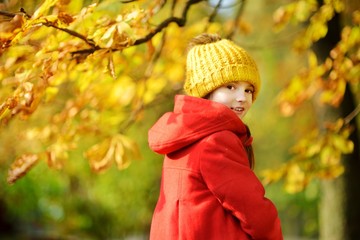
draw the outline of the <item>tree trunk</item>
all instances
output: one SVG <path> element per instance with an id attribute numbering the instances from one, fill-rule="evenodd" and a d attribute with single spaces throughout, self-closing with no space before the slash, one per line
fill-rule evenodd
<path id="1" fill-rule="evenodd" d="M 359 189 L 360 178 L 359 131 L 355 119 L 350 122 L 354 129 L 350 137 L 353 142 L 355 147 L 353 153 L 342 157 L 345 168 L 345 173 L 341 176 L 335 179 L 329 180 L 323 180 L 321 184 L 321 198 L 319 208 L 319 216 L 320 240 L 356 240 L 360 239 L 360 230 L 359 226 L 360 220 L 360 187 Z M 316 104 L 318 118 L 322 123 L 326 120 L 331 121 L 336 118 L 345 117 L 352 111 L 355 109 L 354 99 L 351 92 L 347 86 L 343 102 L 339 108 L 337 109 L 329 107 L 320 107 L 320 104 Z"/>
<path id="2" fill-rule="evenodd" d="M 321 185 L 321 199 L 319 209 L 319 217 L 320 239 L 327 240 L 356 240 L 360 239 L 360 230 L 359 226 L 360 220 L 360 189 L 359 185 L 360 181 L 360 165 L 359 136 L 358 127 L 354 118 L 350 123 L 355 129 L 350 138 L 354 143 L 355 148 L 353 153 L 342 157 L 345 168 L 345 173 L 336 179 L 323 181 Z M 338 109 L 327 106 L 322 106 L 318 102 L 316 105 L 319 122 L 330 121 L 345 117 L 356 108 L 354 97 L 348 86 L 347 86 L 343 102 Z M 330 50 L 340 41 L 341 25 L 340 16 L 336 15 L 328 24 L 328 33 L 326 37 L 314 44 L 313 48 L 320 60 L 324 61 L 329 54 Z M 318 0 L 319 4 L 323 1 Z"/>
<path id="3" fill-rule="evenodd" d="M 343 206 L 344 206 L 344 198 L 345 194 L 344 189 L 344 177 L 338 177 L 340 178 L 330 180 L 326 180 L 322 181 L 321 186 L 322 193 L 320 202 L 319 211 L 319 225 L 320 227 L 319 232 L 321 240 L 341 240 L 345 239 L 345 218 Z"/>
<path id="4" fill-rule="evenodd" d="M 359 131 L 355 117 L 350 123 L 354 129 L 350 137 L 354 144 L 354 150 L 352 154 L 347 155 L 343 157 L 345 167 L 344 182 L 345 196 L 344 200 L 345 220 L 345 224 L 346 238 L 344 239 L 351 240 L 356 240 L 360 239 L 360 186 L 359 188 L 360 180 L 360 170 Z M 355 101 L 348 87 L 346 93 L 341 109 L 344 117 L 346 116 L 356 108 Z"/>

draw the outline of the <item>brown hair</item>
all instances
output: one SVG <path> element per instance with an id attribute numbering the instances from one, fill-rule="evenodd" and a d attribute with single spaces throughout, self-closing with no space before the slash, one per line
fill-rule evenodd
<path id="1" fill-rule="evenodd" d="M 245 146 L 245 150 L 246 150 L 250 166 L 251 169 L 254 169 L 255 165 L 255 160 L 253 148 L 251 143 L 250 145 Z M 249 127 L 246 125 L 245 124 L 247 136 L 248 140 L 249 139 L 252 137 L 251 134 Z"/>

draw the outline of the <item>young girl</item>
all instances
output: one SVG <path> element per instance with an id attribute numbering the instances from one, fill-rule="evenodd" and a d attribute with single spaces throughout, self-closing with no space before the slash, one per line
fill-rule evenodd
<path id="1" fill-rule="evenodd" d="M 265 193 L 264 188 L 252 170 L 255 163 L 251 146 L 252 138 L 248 129 L 241 120 L 250 108 L 257 96 L 260 88 L 260 79 L 255 62 L 244 50 L 229 40 L 221 39 L 218 35 L 202 34 L 192 40 L 189 45 L 186 67 L 187 74 L 184 89 L 188 95 L 177 95 L 173 112 L 165 113 L 149 131 L 149 145 L 152 150 L 165 156 L 163 167 L 160 195 L 154 213 L 151 226 L 150 239 L 157 240 L 170 240 L 177 239 L 200 240 L 262 239 L 277 240 L 283 239 L 279 220 L 276 208 L 270 200 L 264 197 Z"/>

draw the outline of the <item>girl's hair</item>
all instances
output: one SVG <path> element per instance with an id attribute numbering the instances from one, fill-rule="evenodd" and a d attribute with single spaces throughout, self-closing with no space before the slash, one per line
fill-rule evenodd
<path id="1" fill-rule="evenodd" d="M 250 144 L 245 146 L 245 150 L 246 150 L 250 166 L 251 169 L 254 169 L 255 165 L 255 160 L 254 153 L 253 149 L 252 144 Z M 247 136 L 248 140 L 249 139 L 252 137 L 251 134 L 249 127 L 246 125 L 245 124 Z"/>

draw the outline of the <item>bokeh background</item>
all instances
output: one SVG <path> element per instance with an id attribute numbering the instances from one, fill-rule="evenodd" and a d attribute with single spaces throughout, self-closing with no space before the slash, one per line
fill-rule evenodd
<path id="1" fill-rule="evenodd" d="M 159 24 L 172 15 L 181 18 L 184 8 L 189 1 L 133 1 L 107 0 L 99 1 L 79 0 L 39 1 L 3 0 L 0 4 L 1 29 L 0 73 L 2 86 L 0 92 L 1 109 L 0 158 L 0 239 L 148 239 L 152 213 L 158 196 L 163 156 L 151 152 L 147 144 L 147 131 L 162 114 L 172 109 L 174 94 L 180 94 L 184 76 L 184 64 L 187 41 L 203 31 L 214 32 L 230 37 L 249 52 L 258 64 L 262 81 L 261 93 L 245 120 L 253 133 L 256 162 L 255 171 L 266 187 L 267 195 L 277 206 L 286 240 L 335 239 L 356 239 L 356 232 L 351 236 L 330 238 L 324 233 L 321 217 L 324 192 L 323 181 L 328 181 L 336 188 L 346 172 L 341 157 L 359 148 L 359 143 L 353 140 L 349 142 L 349 134 L 341 132 L 348 125 L 342 124 L 335 132 L 344 138 L 339 138 L 341 153 L 334 151 L 329 154 L 337 157 L 332 169 L 324 167 L 321 177 L 302 165 L 306 160 L 294 157 L 298 153 L 293 147 L 333 118 L 320 119 L 316 101 L 312 99 L 321 83 L 313 84 L 305 78 L 314 65 L 312 42 L 302 48 L 293 43 L 301 40 L 300 35 L 312 20 L 308 20 L 325 3 L 342 6 L 342 24 L 359 29 L 359 4 L 354 1 L 318 1 L 255 0 L 249 1 L 223 0 L 199 1 L 193 4 L 187 14 L 184 26 L 174 21 L 142 44 L 135 41 L 154 31 Z M 351 74 L 347 82 L 353 97 L 352 112 L 359 103 L 359 42 L 355 39 L 349 49 L 354 49 L 357 60 L 349 53 Z M 316 138 L 313 142 L 306 138 L 300 145 L 306 149 L 316 146 L 308 156 L 311 161 L 320 161 L 324 144 L 320 146 L 313 143 L 323 141 Z M 301 159 L 300 167 L 286 167 L 287 163 Z M 342 208 L 328 209 L 329 216 L 337 216 Z M 351 120 L 355 126 L 360 123 L 356 110 Z M 291 86 L 291 80 L 298 74 L 304 78 Z M 283 93 L 292 86 L 293 99 Z M 352 155 L 352 160 L 359 163 L 358 155 Z M 358 137 L 360 132 L 355 128 L 352 132 Z M 356 178 L 352 184 L 356 187 L 359 183 Z M 322 57 L 318 55 L 317 64 L 321 62 Z M 354 209 L 353 219 L 358 219 Z M 82 37 L 75 36 L 74 32 L 80 33 Z M 335 89 L 342 87 L 335 84 Z M 27 100 L 28 93 L 32 100 Z M 356 39 L 359 33 L 354 33 Z"/>

